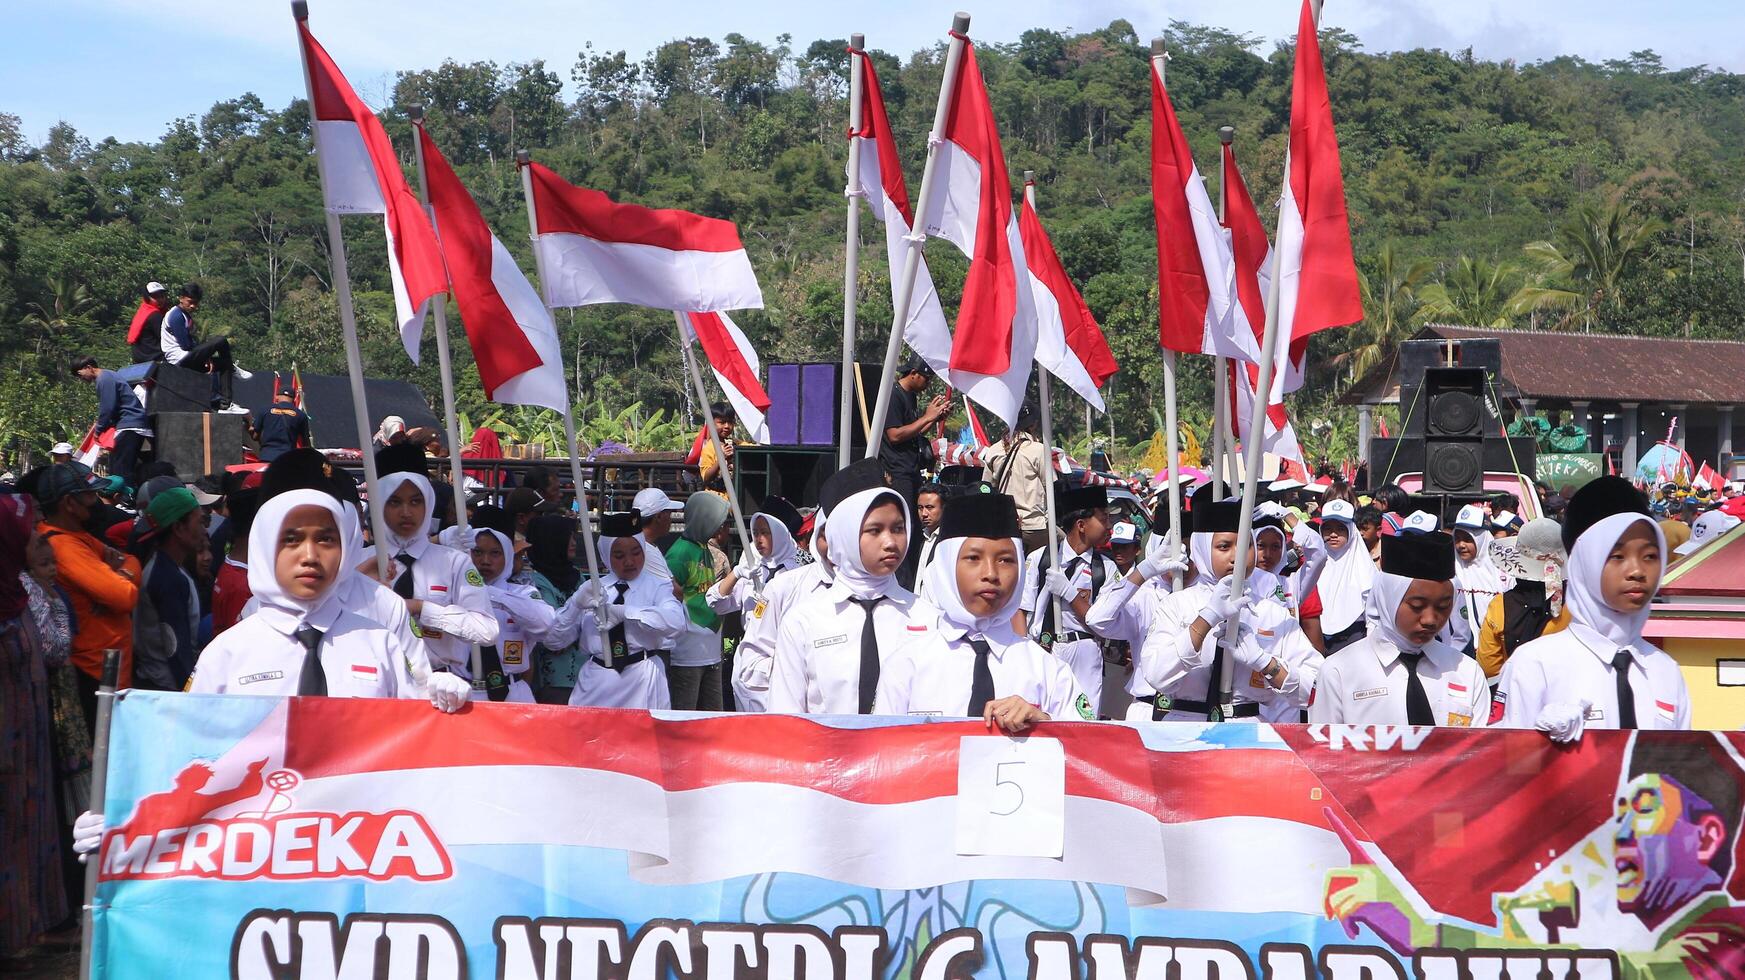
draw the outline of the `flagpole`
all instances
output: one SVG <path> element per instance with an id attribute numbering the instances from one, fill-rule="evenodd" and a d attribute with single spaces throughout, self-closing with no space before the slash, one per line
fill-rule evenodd
<path id="1" fill-rule="evenodd" d="M 1177 352 L 1165 347 L 1162 352 L 1163 376 L 1165 403 L 1165 433 L 1167 460 L 1167 485 L 1166 490 L 1170 515 L 1170 529 L 1168 537 L 1168 554 L 1172 559 L 1180 552 L 1182 503 L 1179 476 L 1179 460 L 1177 406 Z M 1151 43 L 1151 62 L 1160 82 L 1164 80 L 1168 55 L 1163 37 L 1155 37 Z M 1181 586 L 1181 574 L 1172 572 L 1172 587 L 1178 590 Z M 1160 281 L 1160 290 L 1167 287 Z"/>
<path id="2" fill-rule="evenodd" d="M 1054 490 L 1057 471 L 1054 463 L 1050 376 L 1047 367 L 1039 363 L 1037 372 L 1040 414 L 1044 451 L 1044 464 L 1048 477 L 1044 488 L 1048 546 L 1047 554 L 1038 563 L 1037 575 L 1045 574 L 1047 568 L 1056 567 L 1059 561 L 1059 531 Z M 1034 171 L 1025 171 L 1024 196 L 1032 211 L 1036 210 Z M 1063 623 L 1061 601 L 1057 595 L 1052 600 L 1054 614 L 1053 621 L 1055 631 L 1059 632 Z"/>
<path id="3" fill-rule="evenodd" d="M 449 335 L 446 323 L 446 307 L 447 293 L 439 293 L 432 298 L 432 312 L 438 349 L 439 369 L 445 414 L 445 425 L 448 441 L 456 525 L 460 530 L 460 539 L 465 542 L 468 525 L 459 439 Z M 436 223 L 431 207 L 422 135 L 424 128 L 424 107 L 418 103 L 408 108 L 408 115 L 416 130 L 413 142 L 420 203 L 430 213 L 433 229 Z M 471 650 L 471 669 L 475 689 L 484 689 L 482 652 L 478 644 L 473 644 Z M 512 566 L 515 558 L 512 553 L 505 556 Z M 437 228 L 439 244 L 441 233 Z"/>
<path id="4" fill-rule="evenodd" d="M 862 124 L 861 116 L 864 80 L 864 73 L 855 57 L 864 56 L 865 35 L 855 32 L 850 38 L 849 129 L 847 166 L 844 289 L 844 310 L 839 405 L 840 418 L 838 460 L 839 469 L 848 466 L 852 454 L 853 402 L 857 313 L 860 205 L 860 154 L 856 141 Z"/>
<path id="5" fill-rule="evenodd" d="M 339 215 L 327 208 L 322 149 L 321 128 L 313 119 L 315 100 L 308 65 L 308 54 L 299 31 L 298 44 L 311 116 L 311 132 L 323 194 L 322 206 L 331 247 L 330 257 L 334 287 L 340 315 L 361 458 L 365 477 L 371 527 L 379 579 L 385 583 L 391 581 L 383 500 L 378 492 L 379 480 L 374 455 L 359 341 Z M 300 26 L 308 21 L 308 0 L 292 0 L 293 20 Z"/>
<path id="6" fill-rule="evenodd" d="M 1212 450 L 1212 483 L 1215 497 L 1222 499 L 1226 480 L 1226 447 L 1229 441 L 1231 401 L 1229 360 L 1221 355 L 1214 355 L 1215 399 Z M 1220 164 L 1221 181 L 1218 214 L 1220 225 L 1224 225 L 1226 218 L 1227 184 L 1229 178 L 1227 157 L 1221 153 Z M 1220 142 L 1227 147 L 1233 141 L 1233 127 L 1220 127 L 1219 134 Z"/>
<path id="7" fill-rule="evenodd" d="M 567 389 L 563 417 L 571 469 L 576 493 L 577 509 L 590 576 L 597 583 L 601 583 L 600 559 L 597 551 L 582 473 L 580 454 L 573 415 L 572 400 Z M 538 240 L 538 225 L 533 193 L 529 151 L 519 150 L 516 154 L 516 164 L 519 169 L 529 223 L 531 245 L 540 286 L 541 299 L 549 316 L 551 312 L 546 276 Z M 609 668 L 613 665 L 614 656 L 609 639 L 609 629 L 604 621 L 605 598 L 602 584 L 595 589 L 596 623 L 605 666 Z"/>
<path id="8" fill-rule="evenodd" d="M 745 554 L 756 554 L 741 507 L 729 462 L 709 409 L 710 401 L 692 345 L 694 333 L 683 312 L 673 311 L 675 322 L 678 328 L 680 345 L 686 368 L 706 417 L 705 429 L 709 442 L 713 446 L 739 539 Z"/>
<path id="9" fill-rule="evenodd" d="M 895 295 L 894 316 L 886 348 L 880 383 L 868 433 L 866 458 L 877 458 L 882 444 L 898 357 L 900 353 L 926 235 L 925 230 L 938 153 L 951 104 L 958 66 L 961 60 L 971 19 L 969 14 L 961 11 L 955 14 L 944 64 L 944 70 L 915 211 L 916 223 L 905 240 L 907 245 L 904 265 Z"/>

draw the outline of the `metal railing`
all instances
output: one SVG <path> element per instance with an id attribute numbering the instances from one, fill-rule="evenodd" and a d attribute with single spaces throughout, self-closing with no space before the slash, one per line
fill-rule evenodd
<path id="1" fill-rule="evenodd" d="M 698 466 L 686 463 L 676 454 L 615 454 L 581 462 L 589 511 L 595 515 L 629 509 L 635 494 L 644 487 L 659 487 L 673 499 L 681 503 L 702 487 Z M 576 496 L 568 458 L 525 459 L 509 458 L 463 459 L 463 472 L 482 486 L 475 494 L 486 494 L 487 502 L 502 506 L 511 490 L 523 485 L 525 475 L 535 471 L 550 471 L 557 475 L 561 492 L 567 500 Z M 432 457 L 429 461 L 432 483 L 451 483 L 449 459 Z M 361 477 L 362 462 L 334 461 L 333 465 Z"/>

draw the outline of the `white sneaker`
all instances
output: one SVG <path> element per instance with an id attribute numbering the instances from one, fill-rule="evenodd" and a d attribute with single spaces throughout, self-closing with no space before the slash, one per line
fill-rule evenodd
<path id="1" fill-rule="evenodd" d="M 233 363 L 232 368 L 233 376 L 237 379 L 246 381 L 252 379 L 253 373 Z"/>
<path id="2" fill-rule="evenodd" d="M 248 409 L 240 404 L 233 403 L 228 406 L 218 410 L 218 414 L 239 414 L 246 415 L 250 414 Z"/>

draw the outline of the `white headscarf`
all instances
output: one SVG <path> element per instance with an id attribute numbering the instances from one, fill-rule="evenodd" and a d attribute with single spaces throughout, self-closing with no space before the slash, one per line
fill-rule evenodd
<path id="1" fill-rule="evenodd" d="M 1638 521 L 1647 525 L 1654 535 L 1664 568 L 1666 549 L 1664 534 L 1654 520 L 1640 513 L 1622 513 L 1609 516 L 1593 524 L 1578 537 L 1569 557 L 1565 601 L 1573 622 L 1586 626 L 1621 647 L 1633 645 L 1641 640 L 1642 631 L 1652 612 L 1650 604 L 1633 613 L 1620 612 L 1605 602 L 1601 588 L 1602 572 L 1612 549 L 1627 530 Z"/>
<path id="2" fill-rule="evenodd" d="M 859 539 L 862 525 L 868 512 L 888 499 L 900 508 L 906 527 L 912 522 L 906 502 L 893 489 L 876 487 L 854 493 L 839 503 L 831 513 L 831 519 L 824 528 L 835 580 L 843 584 L 852 595 L 862 599 L 888 594 L 897 584 L 894 574 L 875 574 L 867 570 L 862 563 Z"/>
<path id="3" fill-rule="evenodd" d="M 1454 536 L 1465 535 L 1476 545 L 1476 557 L 1470 562 L 1460 559 L 1457 547 L 1455 567 L 1456 602 L 1465 605 L 1468 621 L 1475 633 L 1487 613 L 1491 599 L 1507 590 L 1502 574 L 1491 561 L 1491 542 L 1495 540 L 1487 531 L 1458 526 L 1453 529 Z"/>
<path id="4" fill-rule="evenodd" d="M 1414 579 L 1376 569 L 1373 575 L 1363 612 L 1370 635 L 1378 635 L 1402 652 L 1415 652 L 1421 648 L 1410 643 L 1399 630 L 1396 624 L 1397 611 Z M 1441 642 L 1434 638 L 1426 646 Z"/>
<path id="5" fill-rule="evenodd" d="M 760 519 L 771 536 L 771 551 L 769 555 L 760 557 L 760 564 L 771 574 L 793 567 L 796 563 L 797 545 L 791 533 L 781 520 L 766 513 L 760 512 L 753 514 L 751 522 L 754 535 Z"/>
<path id="6" fill-rule="evenodd" d="M 386 503 L 403 484 L 410 482 L 421 492 L 427 511 L 425 528 L 420 529 L 413 538 L 401 538 L 384 522 L 383 532 L 392 553 L 404 552 L 417 541 L 427 542 L 429 534 L 433 533 L 436 523 L 436 499 L 432 485 L 425 476 L 409 472 L 396 472 L 381 476 L 377 483 L 377 491 L 381 496 L 385 513 Z"/>
<path id="7" fill-rule="evenodd" d="M 511 540 L 501 532 L 489 527 L 473 527 L 468 529 L 468 536 L 476 541 L 478 534 L 488 533 L 496 539 L 503 552 L 505 559 L 503 569 L 494 577 L 486 581 L 487 587 L 496 590 L 505 587 L 514 570 L 515 558 L 514 546 Z M 470 546 L 467 550 L 470 559 Z"/>
<path id="8" fill-rule="evenodd" d="M 1020 570 L 1017 583 L 1004 605 L 989 617 L 973 617 L 964 606 L 958 588 L 957 561 L 962 548 L 969 537 L 952 537 L 937 543 L 933 559 L 924 572 L 926 599 L 938 609 L 943 620 L 971 634 L 1011 633 L 1010 625 L 1023 599 L 1023 576 Z M 1023 561 L 1023 548 L 1021 538 L 981 540 L 1010 540 L 1021 570 Z"/>
<path id="9" fill-rule="evenodd" d="M 611 567 L 610 555 L 613 545 L 620 538 L 598 535 L 595 538 L 596 548 L 603 566 L 601 571 L 605 574 L 617 575 Z M 633 542 L 644 551 L 645 564 L 647 547 L 640 534 L 634 534 L 625 539 Z"/>
<path id="10" fill-rule="evenodd" d="M 1196 584 L 1214 585 L 1223 579 L 1213 574 L 1213 556 L 1212 551 L 1215 532 L 1196 532 L 1189 535 L 1189 557 L 1197 575 Z M 1278 577 L 1252 564 L 1245 580 L 1245 591 L 1257 600 L 1275 597 L 1279 582 Z M 1253 553 L 1251 549 L 1250 555 L 1251 561 Z"/>
<path id="11" fill-rule="evenodd" d="M 254 597 L 259 600 L 259 617 L 277 631 L 288 635 L 306 621 L 325 619 L 333 610 L 328 607 L 340 601 L 336 587 L 355 563 L 354 535 L 348 531 L 344 515 L 346 506 L 328 493 L 310 489 L 298 489 L 277 495 L 262 504 L 252 524 L 249 536 L 248 582 Z M 341 552 L 338 570 L 318 597 L 308 600 L 291 597 L 278 582 L 276 570 L 280 539 L 285 521 L 293 510 L 303 506 L 318 506 L 331 514 L 339 533 Z"/>
<path id="12" fill-rule="evenodd" d="M 1366 614 L 1365 598 L 1372 586 L 1372 582 L 1379 573 L 1353 522 L 1342 521 L 1348 532 L 1346 545 L 1336 553 L 1329 545 L 1326 560 L 1316 585 L 1323 604 L 1322 629 L 1324 633 L 1332 634 L 1344 631 Z"/>

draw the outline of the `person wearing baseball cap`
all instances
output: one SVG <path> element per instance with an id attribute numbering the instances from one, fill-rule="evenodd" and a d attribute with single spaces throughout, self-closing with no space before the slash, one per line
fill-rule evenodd
<path id="1" fill-rule="evenodd" d="M 129 344 L 132 363 L 137 364 L 163 360 L 161 336 L 163 319 L 173 303 L 168 290 L 161 282 L 152 281 L 145 284 L 142 300 L 131 321 L 127 339 Z"/>
<path id="2" fill-rule="evenodd" d="M 75 449 L 69 442 L 62 441 L 55 444 L 50 450 L 51 464 L 71 462 Z"/>
<path id="3" fill-rule="evenodd" d="M 191 490 L 179 485 L 156 492 L 143 512 L 146 527 L 139 540 L 151 550 L 141 575 L 142 595 L 134 610 L 136 639 L 134 686 L 148 690 L 181 691 L 192 673 L 198 654 L 196 647 L 201 606 L 195 581 L 186 569 L 198 551 L 207 546 L 202 507 Z"/>
<path id="4" fill-rule="evenodd" d="M 78 671 L 79 690 L 87 718 L 95 718 L 96 694 L 106 648 L 122 650 L 118 687 L 132 686 L 132 611 L 139 596 L 140 566 L 137 559 L 111 548 L 86 527 L 99 501 L 93 477 L 73 464 L 57 464 L 28 473 L 20 482 L 36 497 L 43 517 L 37 528 L 55 551 L 59 585 L 68 595 L 79 626 L 72 638 L 71 660 Z"/>
<path id="5" fill-rule="evenodd" d="M 646 570 L 660 580 L 671 582 L 673 576 L 659 543 L 671 533 L 674 513 L 683 511 L 685 505 L 671 499 L 666 492 L 656 487 L 645 487 L 633 497 L 632 508 L 641 518 L 641 530 L 636 534 L 643 540 Z"/>
<path id="6" fill-rule="evenodd" d="M 1673 553 L 1677 556 L 1674 561 L 1681 560 L 1696 552 L 1708 543 L 1729 531 L 1741 523 L 1741 518 L 1720 510 L 1711 510 L 1698 517 L 1692 524 L 1689 540 L 1673 549 Z"/>
<path id="7" fill-rule="evenodd" d="M 1355 510 L 1348 500 L 1332 500 L 1321 509 L 1320 533 L 1326 546 L 1327 559 L 1315 586 L 1323 601 L 1322 629 L 1328 655 L 1363 636 L 1367 630 L 1364 612 L 1364 603 L 1377 567 L 1358 537 L 1355 521 Z"/>

